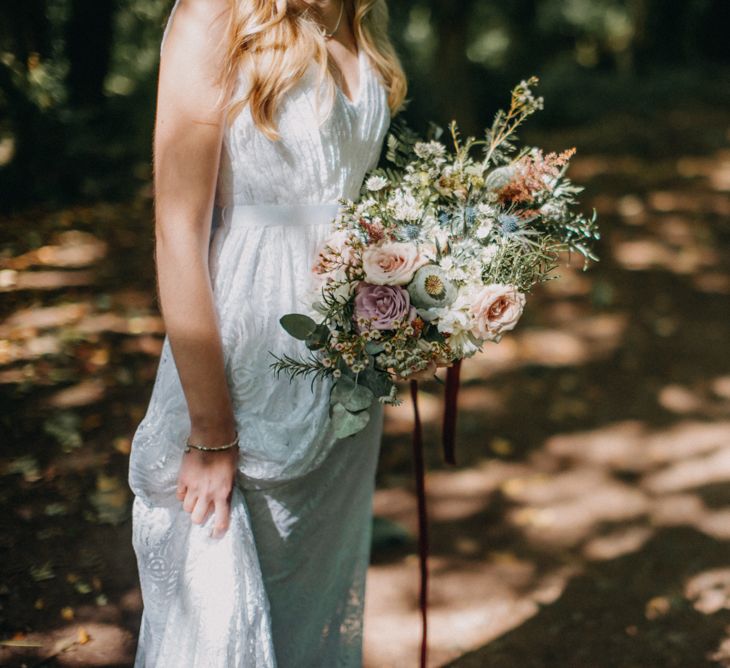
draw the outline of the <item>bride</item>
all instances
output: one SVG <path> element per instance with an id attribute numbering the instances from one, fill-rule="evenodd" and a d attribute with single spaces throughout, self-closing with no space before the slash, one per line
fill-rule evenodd
<path id="1" fill-rule="evenodd" d="M 340 197 L 357 198 L 366 171 L 376 164 L 390 120 L 403 104 L 406 80 L 388 35 L 386 0 L 176 0 L 162 42 L 154 148 L 155 221 L 157 289 L 167 331 L 147 412 L 134 434 L 128 480 L 133 493 L 133 539 L 144 603 L 135 666 L 186 668 L 358 666 L 362 664 L 362 614 L 371 535 L 372 498 L 382 423 L 382 407 L 373 407 L 368 427 L 354 437 L 336 440 L 329 421 L 328 382 L 274 377 L 270 369 L 271 354 L 297 356 L 304 348 L 279 327 L 280 315 L 308 308 L 311 267 L 326 237 Z"/>

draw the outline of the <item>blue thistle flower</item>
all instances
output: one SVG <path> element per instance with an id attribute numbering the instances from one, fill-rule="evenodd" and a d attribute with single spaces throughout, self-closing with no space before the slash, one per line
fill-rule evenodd
<path id="1" fill-rule="evenodd" d="M 421 229 L 419 225 L 413 224 L 406 224 L 402 226 L 401 230 L 403 237 L 409 240 L 414 241 L 419 239 L 421 235 Z"/>
<path id="2" fill-rule="evenodd" d="M 438 215 L 438 218 L 439 224 L 443 227 L 449 226 L 450 218 L 449 213 L 444 210 L 441 210 Z"/>
<path id="3" fill-rule="evenodd" d="M 476 219 L 476 211 L 474 206 L 469 205 L 465 207 L 464 214 L 464 218 L 467 225 L 471 227 L 474 223 Z"/>
<path id="4" fill-rule="evenodd" d="M 541 234 L 536 230 L 527 228 L 525 224 L 528 221 L 520 219 L 516 214 L 508 213 L 502 213 L 497 216 L 497 222 L 503 237 L 508 237 L 519 242 L 526 247 L 536 242 L 532 238 Z"/>
<path id="5" fill-rule="evenodd" d="M 513 214 L 502 213 L 497 216 L 497 221 L 500 226 L 502 234 L 507 235 L 516 233 L 519 229 L 519 217 Z"/>

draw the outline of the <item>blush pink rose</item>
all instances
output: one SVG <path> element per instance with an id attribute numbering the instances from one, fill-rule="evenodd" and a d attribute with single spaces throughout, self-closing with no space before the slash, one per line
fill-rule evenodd
<path id="1" fill-rule="evenodd" d="M 375 246 L 368 247 L 362 254 L 363 267 L 366 279 L 370 284 L 385 285 L 405 285 L 411 281 L 416 270 L 428 262 L 427 258 L 421 255 L 418 248 L 415 244 L 400 242 L 385 242 Z"/>
<path id="2" fill-rule="evenodd" d="M 526 300 L 525 295 L 517 290 L 514 286 L 499 284 L 486 285 L 477 293 L 470 306 L 470 313 L 472 317 L 472 334 L 481 339 L 491 339 L 499 336 L 504 332 L 514 328 L 521 316 Z"/>
<path id="3" fill-rule="evenodd" d="M 382 330 L 393 329 L 400 320 L 415 318 L 416 310 L 411 306 L 409 294 L 406 290 L 398 286 L 374 285 L 362 282 L 357 285 L 354 306 L 354 312 L 353 317 L 356 322 L 361 318 L 370 321 L 364 328 Z M 356 330 L 361 331 L 360 326 L 356 324 Z"/>

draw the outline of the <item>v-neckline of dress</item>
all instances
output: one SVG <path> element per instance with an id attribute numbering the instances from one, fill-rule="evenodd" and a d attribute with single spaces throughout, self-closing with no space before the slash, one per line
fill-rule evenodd
<path id="1" fill-rule="evenodd" d="M 357 59 L 358 63 L 358 88 L 356 98 L 352 99 L 345 94 L 341 86 L 335 81 L 334 84 L 340 96 L 346 105 L 355 109 L 359 107 L 364 95 L 365 81 L 364 52 L 361 45 L 358 45 Z"/>

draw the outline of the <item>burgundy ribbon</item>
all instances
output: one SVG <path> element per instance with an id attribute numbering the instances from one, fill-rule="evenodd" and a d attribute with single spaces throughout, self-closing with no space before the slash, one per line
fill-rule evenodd
<path id="1" fill-rule="evenodd" d="M 422 426 L 418 404 L 418 381 L 410 380 L 410 387 L 414 416 L 414 424 L 412 442 L 417 495 L 419 539 L 420 593 L 419 600 L 422 623 L 422 634 L 420 652 L 420 668 L 426 668 L 427 650 L 428 548 L 428 525 L 425 486 L 425 472 L 422 431 Z M 456 361 L 447 371 L 442 439 L 444 462 L 455 466 L 455 436 L 461 361 Z"/>
<path id="2" fill-rule="evenodd" d="M 444 414 L 442 430 L 442 438 L 444 462 L 451 465 L 456 465 L 455 454 L 455 438 L 457 414 L 458 394 L 460 382 L 460 378 L 461 360 L 457 360 L 447 369 L 445 393 L 444 406 Z"/>
<path id="3" fill-rule="evenodd" d="M 410 380 L 410 386 L 414 417 L 414 425 L 412 442 L 418 506 L 420 581 L 420 607 L 422 622 L 422 635 L 420 653 L 420 668 L 426 668 L 427 640 L 427 624 L 428 570 L 427 566 L 428 548 L 427 518 L 426 503 L 423 447 L 422 438 L 422 428 L 417 400 L 418 390 L 418 381 Z"/>

